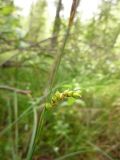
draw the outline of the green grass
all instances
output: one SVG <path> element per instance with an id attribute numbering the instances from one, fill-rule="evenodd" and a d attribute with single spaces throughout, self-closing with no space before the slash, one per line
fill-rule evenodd
<path id="1" fill-rule="evenodd" d="M 43 85 L 36 83 L 39 78 L 32 79 L 34 72 L 30 72 L 27 74 L 28 70 L 24 71 L 24 70 L 19 72 L 18 77 L 18 88 L 24 88 L 24 83 L 26 84 L 30 83 L 30 88 L 33 92 L 33 100 L 26 96 L 18 95 L 5 91 L 0 90 L 1 96 L 0 98 L 1 102 L 1 123 L 0 121 L 1 131 L 0 135 L 1 139 L 0 146 L 2 149 L 0 155 L 0 159 L 6 159 L 10 156 L 10 159 L 25 159 L 29 160 L 32 159 L 32 155 L 40 157 L 45 156 L 51 157 L 57 160 L 63 160 L 61 159 L 70 160 L 77 160 L 81 158 L 91 160 L 103 159 L 104 160 L 108 159 L 113 160 L 119 160 L 119 137 L 120 129 L 119 125 L 120 116 L 119 105 L 119 101 L 120 80 L 115 78 L 109 79 L 104 79 L 104 81 L 99 81 L 95 79 L 91 79 L 86 78 L 82 83 L 77 82 L 82 90 L 82 102 L 70 102 L 70 100 L 59 103 L 55 108 L 42 113 L 44 115 L 40 120 L 39 126 L 37 129 L 37 120 L 41 117 L 38 117 L 37 113 L 39 109 L 39 103 L 37 103 L 38 98 L 41 96 L 43 88 L 37 87 Z M 5 76 L 2 77 L 1 82 L 7 84 L 12 84 L 7 80 L 13 78 L 10 71 L 4 71 Z M 60 88 L 58 89 L 64 90 L 63 84 Z M 8 120 L 4 119 L 6 118 L 5 112 L 8 116 Z M 75 83 L 71 84 L 74 89 Z M 69 82 L 67 86 L 69 87 L 71 82 Z M 45 121 L 43 126 L 43 120 Z"/>

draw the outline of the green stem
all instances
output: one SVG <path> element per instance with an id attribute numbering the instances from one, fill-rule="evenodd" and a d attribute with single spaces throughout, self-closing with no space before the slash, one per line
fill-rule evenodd
<path id="1" fill-rule="evenodd" d="M 35 139 L 36 135 L 37 127 L 37 112 L 35 106 L 31 106 L 33 107 L 33 113 L 34 121 L 33 126 L 33 130 L 30 143 L 29 146 L 27 157 L 26 159 L 28 160 L 31 159 L 32 155 L 32 152 Z"/>
<path id="2" fill-rule="evenodd" d="M 15 91 L 14 96 L 14 112 L 15 122 L 18 118 L 18 104 L 17 95 Z M 16 156 L 18 156 L 18 123 L 16 123 L 15 126 L 15 146 Z"/>
<path id="3" fill-rule="evenodd" d="M 52 67 L 50 76 L 47 87 L 46 88 L 44 94 L 46 98 L 44 101 L 45 104 L 47 97 L 48 99 L 48 92 L 50 91 L 51 94 L 54 83 L 57 72 L 62 58 L 64 54 L 64 50 L 69 36 L 70 30 L 72 25 L 73 19 L 72 20 L 71 25 L 68 24 L 68 29 L 67 27 L 65 38 L 64 36 L 63 44 L 62 44 L 60 52 L 57 53 L 59 54 L 56 54 L 55 60 Z M 41 135 L 41 133 L 43 125 L 44 118 L 45 112 L 45 108 L 44 106 L 42 113 L 38 114 L 39 119 L 38 122 L 36 134 L 33 144 L 33 147 L 31 155 L 29 159 L 27 160 L 32 160 L 32 156 L 33 157 L 37 142 L 39 142 Z M 72 11 L 73 6 L 72 4 L 71 11 Z M 76 8 L 74 8 L 74 11 L 76 11 Z M 74 0 L 73 3 L 74 5 Z M 72 17 L 73 18 L 74 18 L 74 16 Z M 71 14 L 69 15 L 71 16 Z"/>
<path id="4" fill-rule="evenodd" d="M 31 149 L 27 152 L 29 152 L 27 158 L 27 160 L 32 160 L 35 150 L 36 146 L 39 141 L 41 137 L 41 134 L 44 121 L 45 107 L 44 107 L 39 120 L 37 124 L 37 129 L 36 127 L 34 132 L 33 130 L 34 135 L 33 136 L 33 140 L 30 145 L 31 145 L 30 148 Z"/>

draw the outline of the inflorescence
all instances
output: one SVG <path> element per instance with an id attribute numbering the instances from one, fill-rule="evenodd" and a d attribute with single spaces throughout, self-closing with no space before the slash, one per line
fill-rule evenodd
<path id="1" fill-rule="evenodd" d="M 47 102 L 46 107 L 52 107 L 56 106 L 59 102 L 64 100 L 65 99 L 69 97 L 78 98 L 82 97 L 81 96 L 81 92 L 80 91 L 76 91 L 72 90 L 74 91 L 66 90 L 62 92 L 57 91 L 52 97 L 50 103 L 48 103 Z"/>

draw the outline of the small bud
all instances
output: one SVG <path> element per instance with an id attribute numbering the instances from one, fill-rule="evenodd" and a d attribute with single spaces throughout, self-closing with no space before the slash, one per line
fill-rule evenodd
<path id="1" fill-rule="evenodd" d="M 53 102 L 51 103 L 52 107 L 55 107 L 57 103 L 55 102 Z"/>
<path id="2" fill-rule="evenodd" d="M 73 95 L 74 98 L 78 98 L 81 97 L 80 93 L 78 92 L 74 92 Z"/>
<path id="3" fill-rule="evenodd" d="M 57 97 L 55 96 L 52 97 L 52 101 L 54 104 L 57 100 Z"/>
<path id="4" fill-rule="evenodd" d="M 73 95 L 73 91 L 69 91 L 67 95 L 68 97 L 72 97 Z"/>
<path id="5" fill-rule="evenodd" d="M 51 108 L 53 106 L 49 103 L 46 103 L 45 106 L 47 109 Z"/>
<path id="6" fill-rule="evenodd" d="M 60 100 L 63 100 L 64 98 L 64 96 L 61 92 L 60 94 Z"/>
<path id="7" fill-rule="evenodd" d="M 63 93 L 63 95 L 67 97 L 69 90 L 65 90 Z"/>
<path id="8" fill-rule="evenodd" d="M 59 100 L 60 100 L 60 94 L 61 94 L 58 90 L 55 94 L 56 99 Z"/>

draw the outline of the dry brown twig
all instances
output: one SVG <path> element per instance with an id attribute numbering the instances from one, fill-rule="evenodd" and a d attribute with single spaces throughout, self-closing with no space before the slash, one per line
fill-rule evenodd
<path id="1" fill-rule="evenodd" d="M 0 89 L 5 90 L 12 91 L 10 92 L 15 92 L 19 94 L 28 95 L 32 93 L 30 90 L 23 90 L 16 88 L 4 85 L 0 85 Z"/>

